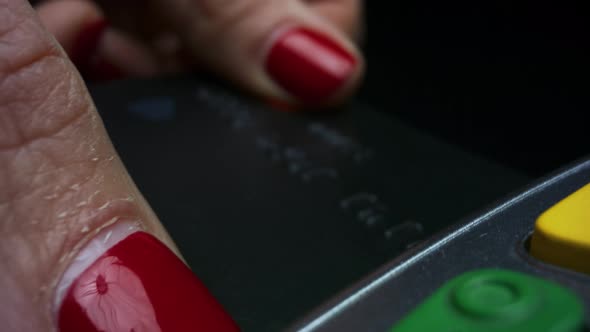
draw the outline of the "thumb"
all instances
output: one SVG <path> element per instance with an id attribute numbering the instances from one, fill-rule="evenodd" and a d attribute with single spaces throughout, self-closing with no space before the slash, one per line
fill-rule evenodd
<path id="1" fill-rule="evenodd" d="M 79 75 L 56 42 L 41 26 L 33 10 L 26 0 L 0 0 L 0 272 L 0 321 L 5 331 L 180 331 L 238 331 L 236 326 L 181 260 L 172 241 L 129 177 L 115 152 Z"/>
<path id="2" fill-rule="evenodd" d="M 274 98 L 287 99 L 312 105 L 330 104 L 341 100 L 350 93 L 358 82 L 363 72 L 362 58 L 357 49 L 346 35 L 332 23 L 314 11 L 311 5 L 299 0 L 253 0 L 249 1 L 231 0 L 222 1 L 216 0 L 156 0 L 174 21 L 175 26 L 198 59 L 226 77 L 263 96 Z"/>

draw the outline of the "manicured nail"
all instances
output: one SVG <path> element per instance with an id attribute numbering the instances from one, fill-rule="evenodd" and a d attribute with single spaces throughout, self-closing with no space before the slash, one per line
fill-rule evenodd
<path id="1" fill-rule="evenodd" d="M 190 270 L 170 249 L 150 234 L 143 232 L 128 224 L 120 224 L 100 233 L 84 248 L 63 275 L 56 291 L 57 321 L 60 332 L 95 332 L 103 331 L 114 332 L 149 331 L 162 332 L 195 331 L 237 332 L 239 328 Z"/>
<path id="2" fill-rule="evenodd" d="M 282 33 L 276 40 L 270 49 L 265 64 L 268 74 L 273 78 L 275 82 L 293 96 L 301 101 L 308 103 L 320 103 L 329 98 L 342 88 L 354 72 L 357 64 L 357 59 L 348 51 L 330 38 L 318 32 L 303 28 L 293 28 Z"/>

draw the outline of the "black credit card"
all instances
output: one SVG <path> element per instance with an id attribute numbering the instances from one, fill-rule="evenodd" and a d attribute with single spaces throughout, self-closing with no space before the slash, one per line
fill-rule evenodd
<path id="1" fill-rule="evenodd" d="M 379 112 L 358 101 L 336 112 L 293 112 L 279 111 L 216 84 L 187 77 L 144 81 L 125 81 L 92 87 L 91 92 L 117 149 L 134 179 L 178 245 L 190 266 L 245 331 L 276 331 L 284 328 L 329 298 L 415 244 L 528 182 L 529 178 L 520 173 L 472 155 L 406 125 L 391 115 Z"/>

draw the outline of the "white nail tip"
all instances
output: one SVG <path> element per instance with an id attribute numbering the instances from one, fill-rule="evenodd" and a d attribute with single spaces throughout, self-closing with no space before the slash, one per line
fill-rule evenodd
<path id="1" fill-rule="evenodd" d="M 57 285 L 56 290 L 53 310 L 56 315 L 64 298 L 72 283 L 103 254 L 126 237 L 141 230 L 137 224 L 126 222 L 121 222 L 108 227 L 94 237 L 79 251 L 74 259 L 70 262 L 70 266 L 65 271 Z M 88 229 L 82 229 L 83 233 L 88 232 Z"/>

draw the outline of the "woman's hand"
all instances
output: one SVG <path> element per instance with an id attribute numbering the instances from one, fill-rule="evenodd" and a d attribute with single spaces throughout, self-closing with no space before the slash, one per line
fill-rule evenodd
<path id="1" fill-rule="evenodd" d="M 111 144 L 82 79 L 59 45 L 43 27 L 34 10 L 25 0 L 0 0 L 0 330 L 8 332 L 59 332 L 201 331 L 234 332 L 239 329 L 182 261 L 178 251 L 162 226 L 131 180 Z"/>
<path id="2" fill-rule="evenodd" d="M 37 6 L 38 13 L 47 29 L 52 32 L 85 76 L 90 79 L 96 79 L 121 76 L 146 76 L 197 68 L 215 72 L 246 89 L 265 98 L 291 101 L 312 105 L 322 105 L 341 101 L 351 94 L 363 74 L 363 60 L 355 45 L 362 33 L 362 19 L 361 0 L 130 0 L 126 1 L 108 0 L 48 0 Z"/>

